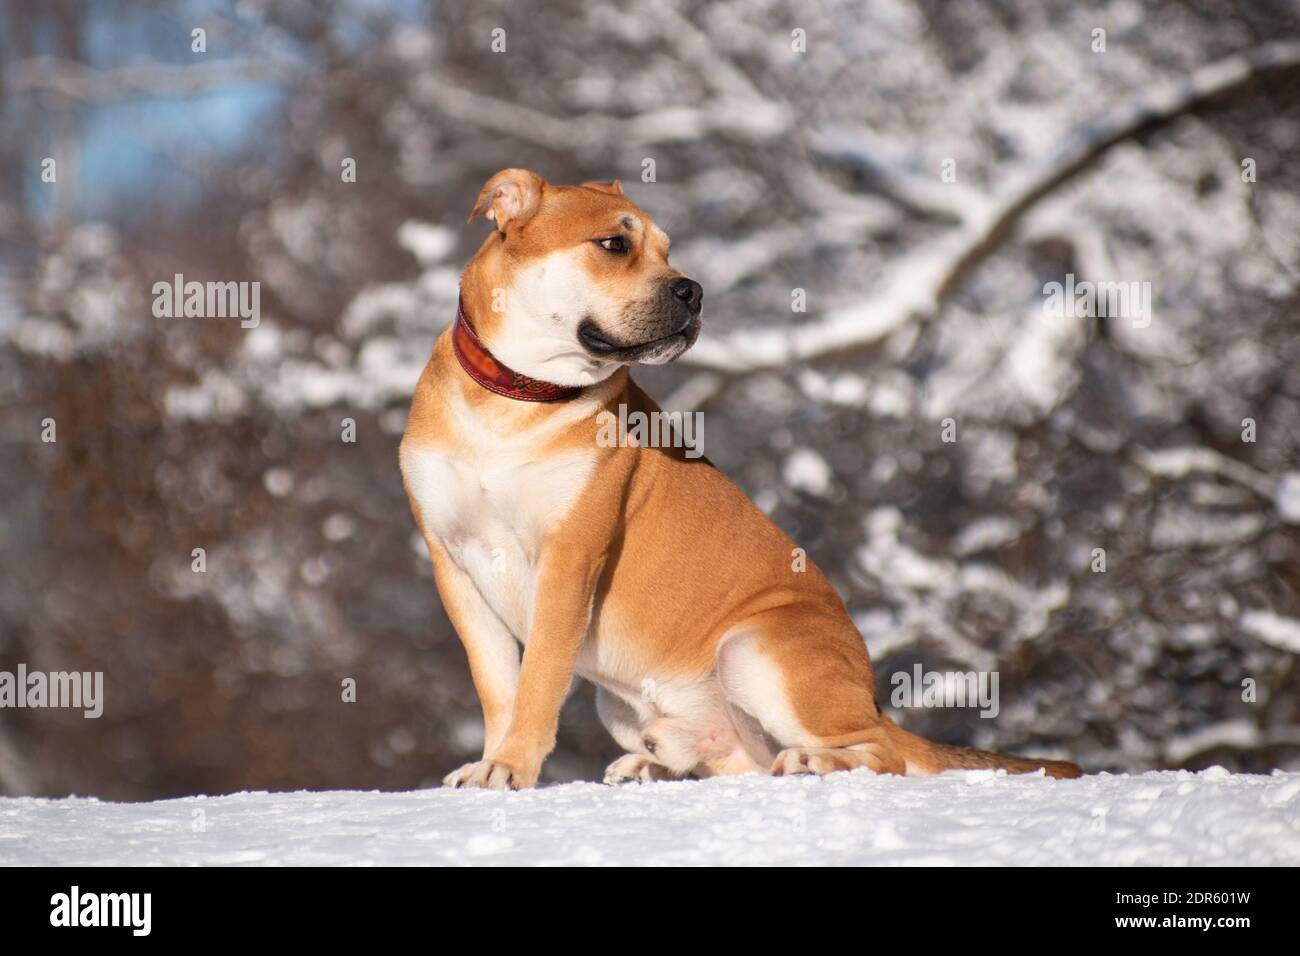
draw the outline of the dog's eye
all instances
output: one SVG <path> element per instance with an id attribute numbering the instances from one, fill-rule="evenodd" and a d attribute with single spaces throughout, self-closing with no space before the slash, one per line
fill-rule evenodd
<path id="1" fill-rule="evenodd" d="M 597 240 L 597 243 L 604 249 L 610 252 L 617 253 L 625 253 L 629 251 L 629 246 L 626 240 L 621 236 L 615 236 Z"/>

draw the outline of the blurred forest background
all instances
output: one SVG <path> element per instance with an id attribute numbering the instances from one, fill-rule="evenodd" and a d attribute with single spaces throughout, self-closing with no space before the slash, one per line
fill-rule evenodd
<path id="1" fill-rule="evenodd" d="M 453 316 L 459 270 L 487 227 L 463 222 L 480 184 L 501 166 L 530 166 L 557 183 L 616 178 L 674 236 L 673 262 L 705 285 L 705 336 L 679 364 L 638 375 L 668 406 L 705 412 L 705 450 L 832 576 L 865 635 L 883 687 L 896 670 L 998 670 L 1002 712 L 991 721 L 970 710 L 896 711 L 904 725 L 949 742 L 1074 759 L 1089 769 L 1300 767 L 1300 8 L 1287 0 L 1115 0 L 583 2 L 0 0 L 0 669 L 103 670 L 106 704 L 99 721 L 63 710 L 0 710 L 0 793 L 139 799 L 249 789 L 422 787 L 477 753 L 483 732 L 463 653 L 443 614 L 400 482 L 395 454 L 413 387 L 435 337 Z M 151 286 L 178 273 L 187 279 L 261 282 L 261 321 L 153 318 Z M 1151 282 L 1152 319 L 1045 317 L 1043 285 L 1066 278 Z M 615 754 L 584 687 L 572 696 L 545 780 L 594 779 Z M 57 442 L 41 441 L 43 419 L 56 420 Z"/>

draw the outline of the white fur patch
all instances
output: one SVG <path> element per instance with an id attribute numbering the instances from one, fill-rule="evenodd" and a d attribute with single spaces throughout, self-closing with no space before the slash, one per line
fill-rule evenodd
<path id="1" fill-rule="evenodd" d="M 618 315 L 622 304 L 601 292 L 580 260 L 586 250 L 574 248 L 556 251 L 518 270 L 513 283 L 504 296 L 504 319 L 491 344 L 491 351 L 508 367 L 535 378 L 564 385 L 586 386 L 607 379 L 617 368 L 617 364 L 597 362 L 583 349 L 577 340 L 577 329 L 583 318 L 590 315 L 600 319 Z"/>
<path id="2" fill-rule="evenodd" d="M 781 669 L 760 651 L 752 635 L 739 633 L 724 637 L 718 651 L 719 681 L 728 700 L 760 723 L 767 734 L 786 747 L 810 740 L 810 736 L 796 716 L 790 704 Z"/>
<path id="3" fill-rule="evenodd" d="M 451 560 L 467 574 L 486 603 L 520 642 L 526 640 L 531 622 L 537 567 L 544 537 L 568 514 L 589 480 L 595 461 L 594 450 L 535 458 L 535 439 L 507 443 L 494 435 L 490 440 L 462 442 L 452 454 L 437 448 L 404 447 L 403 469 L 427 531 L 447 552 Z"/>

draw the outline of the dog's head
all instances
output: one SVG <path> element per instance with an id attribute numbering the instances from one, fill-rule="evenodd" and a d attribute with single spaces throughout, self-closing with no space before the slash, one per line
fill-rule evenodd
<path id="1" fill-rule="evenodd" d="M 480 295 L 491 295 L 492 348 L 506 364 L 535 377 L 580 384 L 601 379 L 622 364 L 662 364 L 677 358 L 695 342 L 700 330 L 702 286 L 668 264 L 669 238 L 650 216 L 626 198 L 619 183 L 556 187 L 527 169 L 505 169 L 488 180 L 478 197 L 469 219 L 482 215 L 496 223 L 496 231 L 483 245 L 471 266 Z"/>

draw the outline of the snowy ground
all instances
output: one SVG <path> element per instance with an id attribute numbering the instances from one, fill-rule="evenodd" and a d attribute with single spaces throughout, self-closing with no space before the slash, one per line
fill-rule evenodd
<path id="1" fill-rule="evenodd" d="M 571 784 L 518 793 L 436 790 L 408 793 L 342 792 L 254 793 L 119 805 L 90 799 L 0 799 L 0 864 L 279 864 L 306 865 L 363 864 L 1086 864 L 1095 865 L 1300 864 L 1300 773 L 1233 775 L 1218 767 L 1202 772 L 1155 772 L 1133 776 L 1098 775 L 1071 782 L 967 770 L 930 778 L 877 777 L 865 771 L 820 778 L 739 777 L 611 788 L 594 784 Z"/>

